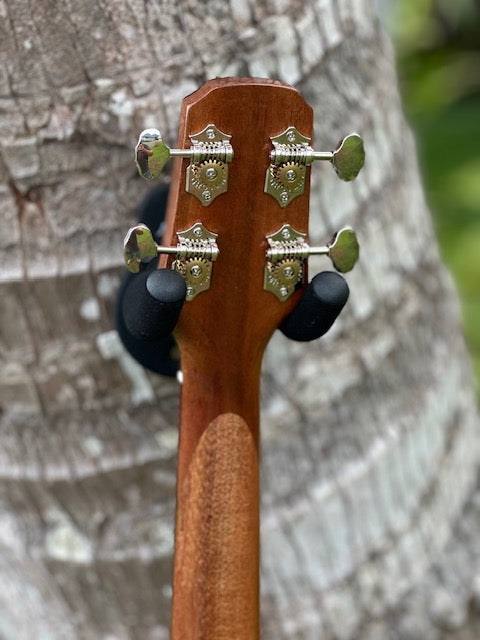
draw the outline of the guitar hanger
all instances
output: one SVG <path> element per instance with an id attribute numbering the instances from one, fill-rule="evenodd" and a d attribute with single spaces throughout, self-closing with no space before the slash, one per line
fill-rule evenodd
<path id="1" fill-rule="evenodd" d="M 133 333 L 127 329 L 125 318 L 129 314 L 129 310 L 138 310 L 132 313 L 131 323 L 137 323 L 142 317 L 139 307 L 144 301 L 144 295 L 142 287 L 136 274 L 126 271 L 117 294 L 115 308 L 115 325 L 120 338 L 125 348 L 135 360 L 145 368 L 155 373 L 166 376 L 175 377 L 179 369 L 178 349 L 173 335 L 164 333 L 157 339 L 153 339 L 150 331 L 150 339 L 146 340 L 138 325 L 134 329 Z M 148 193 L 138 206 L 138 221 L 148 226 L 156 238 L 160 238 L 163 232 L 169 188 L 164 184 L 159 184 Z M 156 267 L 153 260 L 145 269 L 145 275 Z M 135 291 L 139 292 L 140 300 L 135 299 Z"/>
<path id="2" fill-rule="evenodd" d="M 360 256 L 356 233 L 349 227 L 338 230 L 326 245 L 312 247 L 308 241 L 310 166 L 317 161 L 329 161 L 341 179 L 349 181 L 357 176 L 366 158 L 359 134 L 348 134 L 331 153 L 312 149 L 313 111 L 295 88 L 270 80 L 231 78 L 210 81 L 183 101 L 177 148 L 169 148 L 156 128 L 142 132 L 135 150 L 135 160 L 141 176 L 154 180 L 171 158 L 174 165 L 162 242 L 157 242 L 153 228 L 140 223 L 128 231 L 124 245 L 125 262 L 132 275 L 119 304 L 128 333 L 152 348 L 173 331 L 180 350 L 183 379 L 180 411 L 172 625 L 172 640 L 258 640 L 259 636 L 259 385 L 262 354 L 274 330 L 278 328 L 290 339 L 305 341 L 320 337 L 330 328 L 347 301 L 350 289 L 341 274 L 351 270 Z M 323 271 L 308 281 L 308 258 L 312 255 L 327 255 L 336 271 Z"/>

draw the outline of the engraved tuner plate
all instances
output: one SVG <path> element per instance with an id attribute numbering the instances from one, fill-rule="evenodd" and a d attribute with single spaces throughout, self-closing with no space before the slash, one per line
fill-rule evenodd
<path id="1" fill-rule="evenodd" d="M 196 161 L 192 160 L 187 169 L 186 180 L 186 191 L 194 196 L 205 206 L 210 205 L 216 197 L 226 192 L 228 187 L 228 163 L 233 159 L 233 150 L 230 144 L 231 136 L 222 132 L 213 124 L 208 124 L 201 132 L 189 136 L 192 144 L 193 158 L 197 155 L 202 156 L 201 160 Z"/>
<path id="2" fill-rule="evenodd" d="M 281 301 L 287 300 L 294 291 L 297 285 L 303 281 L 303 255 L 299 258 L 297 254 L 302 251 L 304 245 L 308 251 L 306 243 L 306 234 L 297 231 L 286 223 L 276 232 L 266 237 L 270 248 L 267 252 L 267 261 L 264 272 L 264 289 L 272 293 Z M 270 254 L 275 251 L 275 256 Z"/>
<path id="3" fill-rule="evenodd" d="M 302 150 L 307 149 L 311 139 L 299 133 L 292 125 L 279 135 L 270 138 L 274 149 L 272 153 L 271 162 L 266 172 L 265 186 L 264 191 L 275 198 L 279 205 L 284 208 L 294 199 L 304 193 L 306 174 L 306 165 L 293 157 L 296 155 L 300 156 Z M 282 154 L 281 162 L 276 160 Z"/>
<path id="4" fill-rule="evenodd" d="M 187 290 L 186 300 L 191 301 L 200 293 L 209 289 L 211 280 L 212 268 L 212 262 L 216 260 L 219 254 L 218 247 L 216 243 L 217 235 L 204 227 L 202 223 L 198 222 L 187 230 L 176 233 L 179 241 L 177 257 L 172 266 L 177 271 L 186 278 Z"/>

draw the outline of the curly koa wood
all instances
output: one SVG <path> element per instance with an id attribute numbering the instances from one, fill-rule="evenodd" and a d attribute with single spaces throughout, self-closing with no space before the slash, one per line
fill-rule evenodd
<path id="1" fill-rule="evenodd" d="M 258 602 L 259 598 L 258 579 L 259 550 L 258 533 L 258 456 L 255 442 L 245 421 L 238 415 L 228 413 L 219 416 L 206 427 L 195 451 L 187 475 L 178 490 L 179 500 L 177 512 L 176 551 L 172 636 L 172 640 L 206 640 L 212 638 L 216 640 L 253 640 L 259 637 Z"/>

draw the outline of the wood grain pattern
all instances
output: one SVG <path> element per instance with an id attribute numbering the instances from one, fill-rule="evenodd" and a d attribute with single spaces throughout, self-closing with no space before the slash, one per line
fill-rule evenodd
<path id="1" fill-rule="evenodd" d="M 176 556 L 176 587 L 173 604 L 173 640 L 197 640 L 211 638 L 218 640 L 251 640 L 258 637 L 259 622 L 258 563 L 258 459 L 256 447 L 247 424 L 236 414 L 224 414 L 215 419 L 205 430 L 196 449 L 186 477 L 180 490 L 180 499 L 177 511 Z"/>

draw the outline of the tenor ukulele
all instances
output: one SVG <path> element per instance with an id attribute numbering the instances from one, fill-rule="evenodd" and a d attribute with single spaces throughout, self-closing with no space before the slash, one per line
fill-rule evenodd
<path id="1" fill-rule="evenodd" d="M 145 178 L 156 178 L 169 158 L 175 157 L 162 246 L 156 244 L 149 229 L 139 224 L 128 232 L 125 242 L 125 258 L 130 271 L 140 271 L 137 290 L 124 305 L 131 331 L 150 340 L 173 329 L 180 351 L 183 380 L 180 411 L 172 625 L 172 640 L 259 640 L 259 389 L 262 355 L 274 330 L 281 326 L 286 334 L 303 341 L 317 336 L 329 327 L 348 297 L 348 288 L 338 273 L 325 272 L 320 286 L 308 285 L 306 260 L 312 253 L 327 253 L 338 271 L 350 271 L 359 255 L 354 230 L 344 227 L 325 247 L 311 247 L 307 242 L 309 207 L 309 166 L 316 160 L 330 160 L 341 179 L 354 179 L 364 162 L 362 139 L 356 134 L 345 137 L 334 152 L 316 152 L 310 145 L 313 132 L 312 109 L 294 88 L 272 80 L 228 78 L 212 80 L 183 100 L 177 149 L 168 148 L 157 129 L 144 130 L 135 151 L 138 169 Z"/>

